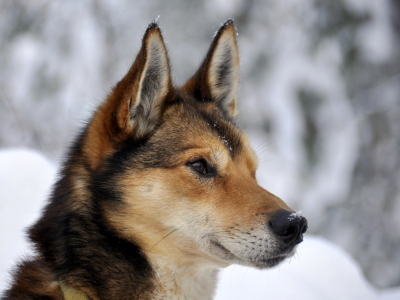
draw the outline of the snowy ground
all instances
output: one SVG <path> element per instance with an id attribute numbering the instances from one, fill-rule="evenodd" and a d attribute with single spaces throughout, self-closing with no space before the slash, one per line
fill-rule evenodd
<path id="1" fill-rule="evenodd" d="M 319 237 L 306 235 L 305 240 L 299 247 L 297 254 L 289 261 L 274 269 L 261 271 L 250 268 L 234 265 L 221 272 L 216 298 L 221 300 L 250 299 L 305 299 L 309 300 L 318 299 L 343 299 L 383 300 L 400 299 L 400 288 L 390 290 L 378 291 L 364 278 L 359 267 L 349 255 L 337 246 Z M 54 166 L 38 153 L 30 150 L 0 150 L 0 291 L 6 287 L 8 278 L 8 272 L 17 259 L 29 253 L 29 246 L 24 237 L 24 229 L 37 218 L 56 173 Z"/>

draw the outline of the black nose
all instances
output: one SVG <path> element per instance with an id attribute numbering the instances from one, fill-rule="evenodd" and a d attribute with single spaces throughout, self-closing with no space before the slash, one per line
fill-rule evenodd
<path id="1" fill-rule="evenodd" d="M 298 213 L 296 213 L 289 211 L 281 211 L 274 215 L 274 216 L 269 223 L 271 227 L 277 238 L 287 244 L 297 244 L 303 241 L 303 233 L 305 233 L 307 229 L 308 223 L 306 219 Z"/>

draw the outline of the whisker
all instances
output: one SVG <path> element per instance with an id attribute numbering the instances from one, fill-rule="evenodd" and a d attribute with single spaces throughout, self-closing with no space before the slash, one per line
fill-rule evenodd
<path id="1" fill-rule="evenodd" d="M 150 233 L 147 231 L 140 232 L 140 234 L 143 234 L 147 236 L 153 236 L 168 230 L 170 230 L 174 228 L 175 227 L 172 226 L 168 227 L 159 231 L 155 232 L 152 232 Z"/>
<path id="2" fill-rule="evenodd" d="M 153 235 L 166 231 L 171 229 L 175 227 L 171 226 L 169 227 L 167 227 L 167 228 L 154 233 L 151 234 Z"/>
<path id="3" fill-rule="evenodd" d="M 180 229 L 178 228 L 177 228 L 173 230 L 166 235 L 162 238 L 154 245 L 149 249 L 151 250 L 156 246 L 163 240 L 169 236 L 173 233 L 177 231 L 178 230 Z M 165 231 L 164 229 L 163 231 Z"/>

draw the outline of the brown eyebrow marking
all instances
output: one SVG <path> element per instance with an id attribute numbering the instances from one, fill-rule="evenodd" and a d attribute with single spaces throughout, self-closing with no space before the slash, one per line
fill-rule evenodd
<path id="1" fill-rule="evenodd" d="M 242 140 L 237 128 L 234 124 L 227 120 L 216 115 L 214 116 L 207 113 L 202 110 L 200 113 L 203 119 L 209 124 L 211 129 L 217 133 L 217 135 L 223 143 L 226 148 L 230 154 L 232 158 L 234 158 L 239 155 L 242 151 Z"/>

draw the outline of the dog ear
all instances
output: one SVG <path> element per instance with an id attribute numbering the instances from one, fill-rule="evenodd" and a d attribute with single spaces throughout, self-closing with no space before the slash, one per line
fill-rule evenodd
<path id="1" fill-rule="evenodd" d="M 170 72 L 170 67 L 167 52 L 160 29 L 155 21 L 149 25 L 143 38 L 142 46 L 135 61 L 127 74 L 118 84 L 112 94 L 117 94 L 120 102 L 116 116 L 116 121 L 119 128 L 123 132 L 136 138 L 141 138 L 153 131 L 161 117 L 167 101 L 168 93 L 173 90 Z"/>
<path id="2" fill-rule="evenodd" d="M 120 143 L 130 139 L 141 139 L 152 133 L 159 122 L 169 101 L 174 95 L 167 52 L 160 29 L 154 21 L 149 26 L 144 35 L 141 48 L 131 68 L 121 81 L 116 85 L 104 103 L 99 107 L 88 126 L 84 150 L 90 158 L 90 166 L 95 167 L 105 157 L 112 153 Z"/>
<path id="3" fill-rule="evenodd" d="M 236 33 L 233 20 L 229 19 L 224 23 L 216 33 L 205 59 L 199 69 L 191 79 L 183 85 L 182 89 L 192 94 L 200 101 L 213 101 L 229 118 L 233 119 L 236 114 L 236 100 L 239 78 L 239 56 L 236 38 Z"/>

